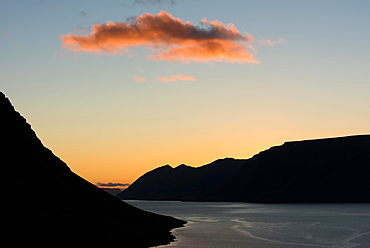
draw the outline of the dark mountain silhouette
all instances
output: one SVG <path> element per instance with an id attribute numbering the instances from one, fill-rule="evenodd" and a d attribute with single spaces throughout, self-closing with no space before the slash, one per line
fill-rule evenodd
<path id="1" fill-rule="evenodd" d="M 102 190 L 114 196 L 115 196 L 121 192 L 121 190 L 117 188 L 99 188 Z"/>
<path id="2" fill-rule="evenodd" d="M 168 165 L 157 168 L 143 175 L 128 188 L 117 195 L 118 198 L 123 199 L 148 200 L 193 200 L 208 191 L 216 185 L 221 183 L 236 173 L 246 161 L 229 158 L 217 160 L 207 165 L 196 168 L 185 165 L 181 165 L 175 168 Z"/>
<path id="3" fill-rule="evenodd" d="M 218 160 L 208 165 L 198 168 L 194 168 L 183 165 L 174 169 L 167 165 L 156 169 L 143 175 L 127 189 L 116 196 L 123 199 L 162 200 L 204 201 L 270 203 L 323 203 L 370 202 L 370 140 L 370 135 L 352 136 L 302 141 L 288 142 L 261 152 L 248 160 L 236 160 L 230 159 Z"/>
<path id="4" fill-rule="evenodd" d="M 1 208 L 0 221 L 2 228 L 1 237 L 2 243 L 9 247 L 142 247 L 146 247 L 168 243 L 175 238 L 170 234 L 170 229 L 182 226 L 184 222 L 174 218 L 150 213 L 131 206 L 112 196 L 73 173 L 66 164 L 53 154 L 49 149 L 45 148 L 24 118 L 15 110 L 7 98 L 0 92 L 0 173 L 2 181 Z"/>
<path id="5" fill-rule="evenodd" d="M 327 202 L 336 203 L 359 202 L 370 202 L 370 135 L 353 136 L 291 142 L 287 142 L 280 146 L 273 147 L 256 155 L 247 161 L 241 170 L 226 182 L 216 187 L 197 199 L 203 201 L 233 201 L 267 203 L 320 203 Z"/>

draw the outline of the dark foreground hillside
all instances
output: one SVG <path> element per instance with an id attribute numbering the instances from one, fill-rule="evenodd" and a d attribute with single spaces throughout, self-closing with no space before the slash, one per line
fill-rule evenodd
<path id="1" fill-rule="evenodd" d="M 291 142 L 287 142 L 280 146 L 273 147 L 256 155 L 247 161 L 241 170 L 228 180 L 196 200 L 203 201 L 233 201 L 267 203 L 325 203 L 370 202 L 370 135 L 352 136 Z"/>
<path id="2" fill-rule="evenodd" d="M 217 185 L 234 175 L 242 166 L 247 161 L 240 159 L 226 158 L 217 160 L 209 164 L 196 168 L 184 165 L 181 165 L 175 168 L 168 165 L 160 167 L 145 174 L 137 180 L 127 189 L 115 196 L 121 199 L 146 200 L 172 200 L 191 201 L 202 195 Z"/>
<path id="3" fill-rule="evenodd" d="M 0 91 L 0 173 L 2 180 L 0 223 L 2 227 L 1 240 L 8 247 L 148 247 L 167 243 L 175 239 L 170 233 L 171 229 L 182 226 L 185 222 L 171 217 L 163 216 L 143 211 L 129 205 L 101 190 L 70 171 L 66 164 L 54 155 L 51 151 L 44 147 L 24 118 L 15 110 L 7 98 Z"/>

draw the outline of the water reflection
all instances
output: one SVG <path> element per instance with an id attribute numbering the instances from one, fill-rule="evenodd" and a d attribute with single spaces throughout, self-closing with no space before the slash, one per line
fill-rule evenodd
<path id="1" fill-rule="evenodd" d="M 128 201 L 132 204 L 146 210 L 172 216 L 189 221 L 189 224 L 184 228 L 176 229 L 172 232 L 177 238 L 177 242 L 162 247 L 197 248 L 213 247 L 215 248 L 232 247 L 265 248 L 324 247 L 348 248 L 353 247 L 366 248 L 370 246 L 370 204 L 270 204 L 224 203 L 165 202 Z"/>

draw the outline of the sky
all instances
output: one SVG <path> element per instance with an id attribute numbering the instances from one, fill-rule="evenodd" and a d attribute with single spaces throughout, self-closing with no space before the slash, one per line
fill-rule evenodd
<path id="1" fill-rule="evenodd" d="M 314 0 L 308 1 L 286 0 L 247 1 L 163 0 L 79 0 L 0 0 L 0 89 L 27 120 L 46 147 L 68 164 L 72 171 L 89 181 L 100 186 L 125 187 L 149 170 L 168 164 L 174 167 L 183 164 L 197 167 L 225 157 L 248 158 L 261 151 L 288 141 L 352 135 L 370 133 L 370 0 Z"/>

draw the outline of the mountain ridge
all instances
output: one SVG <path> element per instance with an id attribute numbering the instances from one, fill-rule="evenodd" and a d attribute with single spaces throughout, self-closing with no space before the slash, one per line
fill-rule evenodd
<path id="1" fill-rule="evenodd" d="M 162 166 L 146 173 L 134 182 L 131 186 L 115 196 L 121 199 L 148 200 L 189 200 L 193 199 L 194 195 L 200 195 L 219 182 L 224 180 L 229 177 L 239 169 L 244 162 L 244 160 L 226 158 L 213 161 L 212 163 L 198 167 L 193 167 L 182 164 L 174 168 L 168 165 Z"/>
<path id="2" fill-rule="evenodd" d="M 149 187 L 145 180 L 149 173 L 152 181 L 156 181 L 156 185 L 161 185 L 157 192 L 144 194 L 136 190 L 136 181 L 127 189 L 116 196 L 123 199 L 160 200 L 206 201 L 237 202 L 274 203 L 315 203 L 328 202 L 332 203 L 361 202 L 370 202 L 366 192 L 370 190 L 370 180 L 366 180 L 370 173 L 370 135 L 365 134 L 361 135 L 353 135 L 296 141 L 287 141 L 279 146 L 273 146 L 256 154 L 252 157 L 244 160 L 240 168 L 230 176 L 200 192 L 191 191 L 189 185 L 181 185 L 183 178 L 177 178 L 176 191 L 172 195 L 168 194 L 168 188 L 175 187 L 166 183 L 171 175 L 166 175 L 166 180 L 156 177 L 162 171 L 154 169 L 155 175 L 149 172 L 140 177 L 140 184 Z M 228 159 L 221 159 L 200 167 L 204 169 L 209 167 L 216 171 L 216 164 Z M 184 174 L 188 181 L 195 180 L 196 175 Z M 184 189 L 188 188 L 186 197 L 179 195 Z M 202 178 L 197 180 L 205 180 L 206 176 Z"/>
<path id="3" fill-rule="evenodd" d="M 370 182 L 366 179 L 370 174 L 370 135 L 355 135 L 349 136 L 286 142 L 282 145 L 272 147 L 253 156 L 237 174 L 227 182 L 213 189 L 202 196 L 202 201 L 235 201 L 265 203 L 319 203 L 329 202 L 333 203 L 360 202 L 370 202 L 370 198 L 365 192 L 370 189 Z"/>

